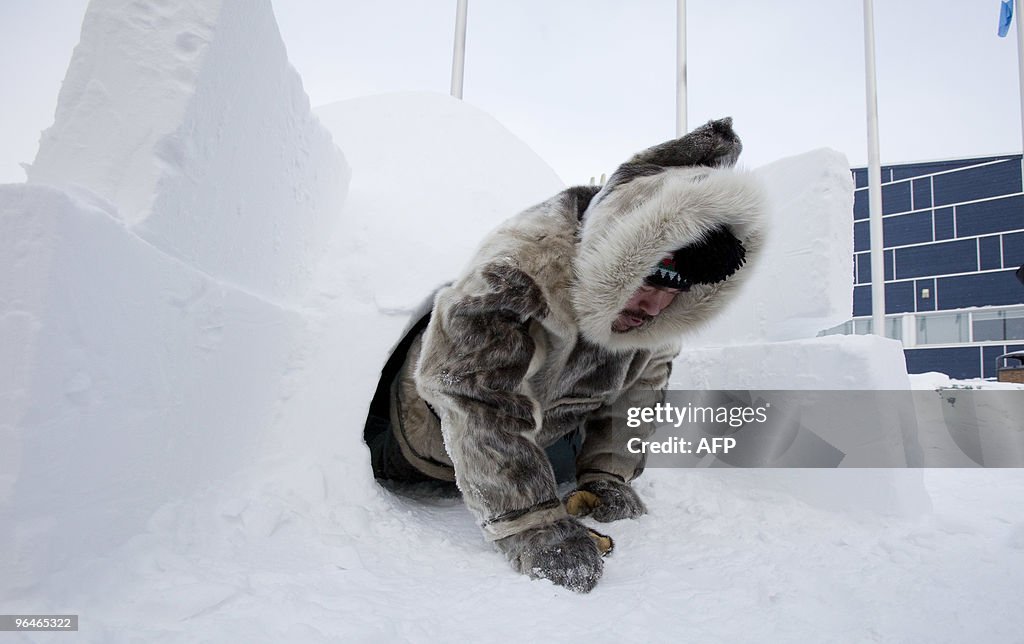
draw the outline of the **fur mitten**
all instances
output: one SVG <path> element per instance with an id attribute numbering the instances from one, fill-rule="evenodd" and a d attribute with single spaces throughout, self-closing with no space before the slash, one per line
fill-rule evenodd
<path id="1" fill-rule="evenodd" d="M 578 516 L 589 515 L 597 521 L 608 522 L 625 518 L 635 518 L 646 513 L 646 509 L 639 497 L 629 484 L 611 480 L 596 480 L 585 483 L 566 497 L 565 502 L 566 509 L 571 515 Z"/>
<path id="2" fill-rule="evenodd" d="M 496 541 L 496 545 L 506 556 L 514 569 L 533 578 L 544 578 L 576 592 L 586 593 L 593 589 L 603 573 L 602 556 L 588 530 L 574 519 L 564 518 L 547 525 L 528 529 L 522 532 Z"/>

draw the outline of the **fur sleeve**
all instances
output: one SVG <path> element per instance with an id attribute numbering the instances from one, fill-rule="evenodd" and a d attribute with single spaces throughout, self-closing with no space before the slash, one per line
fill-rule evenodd
<path id="1" fill-rule="evenodd" d="M 426 332 L 416 376 L 419 392 L 439 413 L 446 447 L 454 465 L 456 481 L 470 510 L 476 515 L 488 539 L 496 540 L 566 516 L 557 498 L 554 474 L 544 452 L 532 439 L 542 420 L 541 407 L 524 383 L 539 351 L 530 332 L 531 319 L 544 316 L 546 309 L 542 291 L 528 275 L 509 263 L 491 263 L 438 295 L 434 316 Z"/>

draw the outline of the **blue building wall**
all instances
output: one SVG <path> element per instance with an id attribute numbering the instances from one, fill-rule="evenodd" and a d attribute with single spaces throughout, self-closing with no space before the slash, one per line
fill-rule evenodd
<path id="1" fill-rule="evenodd" d="M 1001 156 L 888 166 L 882 167 L 882 192 L 885 304 L 886 314 L 960 310 L 972 307 L 1024 304 L 1024 288 L 1013 274 L 1024 262 L 1024 199 L 1020 155 Z M 909 372 L 940 371 L 959 378 L 994 377 L 994 361 L 999 354 L 1024 347 L 1017 339 L 1001 343 L 953 343 L 949 346 L 925 346 L 905 349 Z M 854 275 L 853 312 L 855 317 L 871 316 L 871 280 L 867 169 L 855 167 L 854 236 Z"/>

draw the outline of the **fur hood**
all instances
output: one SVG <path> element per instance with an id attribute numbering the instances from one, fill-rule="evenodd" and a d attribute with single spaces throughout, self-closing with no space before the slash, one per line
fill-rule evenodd
<path id="1" fill-rule="evenodd" d="M 732 118 L 724 118 L 701 126 L 685 136 L 644 150 L 619 168 L 583 212 L 580 239 L 573 266 L 574 280 L 570 295 L 581 334 L 590 341 L 613 350 L 650 349 L 678 341 L 683 334 L 697 330 L 730 300 L 750 273 L 760 254 L 767 199 L 753 175 L 733 169 L 743 145 L 732 129 Z M 746 248 L 747 263 L 725 280 L 712 284 L 694 284 L 689 291 L 681 292 L 667 308 L 644 325 L 625 333 L 613 333 L 611 324 L 660 259 L 672 251 L 701 241 L 708 233 L 724 225 Z"/>
<path id="2" fill-rule="evenodd" d="M 609 182 L 593 199 L 583 215 L 581 237 L 573 268 L 575 281 L 571 290 L 574 309 L 581 333 L 593 343 L 615 350 L 653 348 L 677 341 L 681 335 L 696 330 L 727 303 L 749 274 L 762 246 L 762 227 L 766 209 L 764 192 L 751 174 L 726 167 L 670 167 L 620 183 Z M 625 333 L 612 333 L 611 324 L 660 259 L 674 250 L 700 241 L 706 233 L 724 224 L 747 250 L 748 263 L 727 279 L 714 284 L 696 284 L 688 291 L 680 293 L 665 310 L 642 326 Z"/>

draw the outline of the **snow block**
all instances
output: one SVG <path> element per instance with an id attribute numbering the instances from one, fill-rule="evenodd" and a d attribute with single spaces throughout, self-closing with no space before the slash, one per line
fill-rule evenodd
<path id="1" fill-rule="evenodd" d="M 770 207 L 765 246 L 761 259 L 743 291 L 715 321 L 692 339 L 694 343 L 709 346 L 788 340 L 814 337 L 819 331 L 847 321 L 852 314 L 853 262 L 853 183 L 846 156 L 833 150 L 822 149 L 773 162 L 754 171 L 766 190 Z"/>
<path id="2" fill-rule="evenodd" d="M 103 206 L 80 202 L 59 191 L 40 186 L 10 185 L 0 187 L 0 264 L 8 268 L 0 287 L 0 424 L 0 579 L 16 588 L 64 566 L 70 559 L 94 555 L 140 531 L 154 510 L 170 499 L 182 497 L 257 460 L 274 422 L 295 339 L 305 330 L 301 316 L 209 278 L 136 237 Z"/>
<path id="3" fill-rule="evenodd" d="M 673 364 L 670 388 L 681 390 L 909 390 L 910 386 L 901 343 L 877 336 L 833 335 L 813 339 L 711 348 L 685 348 Z M 868 452 L 876 447 L 869 439 L 878 433 L 878 428 L 866 428 L 865 437 L 829 436 L 826 427 L 821 437 L 848 454 L 838 469 L 759 469 L 740 476 L 743 480 L 786 492 L 808 503 L 833 510 L 865 510 L 884 513 L 912 515 L 931 510 L 930 497 L 925 489 L 922 469 L 864 468 L 857 466 L 870 461 Z M 912 452 L 918 447 L 911 443 L 907 448 Z M 858 457 L 857 449 L 866 451 Z"/>
<path id="4" fill-rule="evenodd" d="M 537 154 L 490 115 L 469 104 L 446 95 L 427 92 L 398 92 L 339 102 L 318 108 L 317 114 L 356 170 L 343 216 L 343 245 L 331 254 L 346 257 L 346 279 L 363 300 L 370 298 L 384 310 L 410 311 L 440 285 L 455 278 L 485 235 L 494 227 L 524 209 L 551 197 L 565 187 L 554 171 Z"/>
<path id="5" fill-rule="evenodd" d="M 305 289 L 345 198 L 349 172 L 343 157 L 312 114 L 300 79 L 288 62 L 269 1 L 230 0 L 170 3 L 159 0 L 93 0 L 86 13 L 81 36 L 59 96 L 54 125 L 43 134 L 36 160 L 28 170 L 29 182 L 87 189 L 114 204 L 119 219 L 156 246 L 204 272 L 270 299 L 290 300 Z"/>
<path id="6" fill-rule="evenodd" d="M 810 339 L 712 348 L 694 347 L 686 344 L 674 364 L 670 386 L 676 389 L 745 389 L 758 390 L 781 389 L 804 390 L 904 390 L 910 388 L 901 342 L 872 335 L 831 335 Z"/>
<path id="7" fill-rule="evenodd" d="M 1024 415 L 1024 387 L 1011 383 L 977 381 L 952 383 L 947 376 L 931 372 L 923 378 L 915 378 L 913 384 L 920 389 L 914 399 L 922 428 L 920 442 L 925 464 L 934 467 L 1019 467 L 1024 460 L 1024 428 L 1020 420 Z M 941 383 L 943 378 L 946 382 L 930 388 L 925 387 L 928 381 Z"/>

